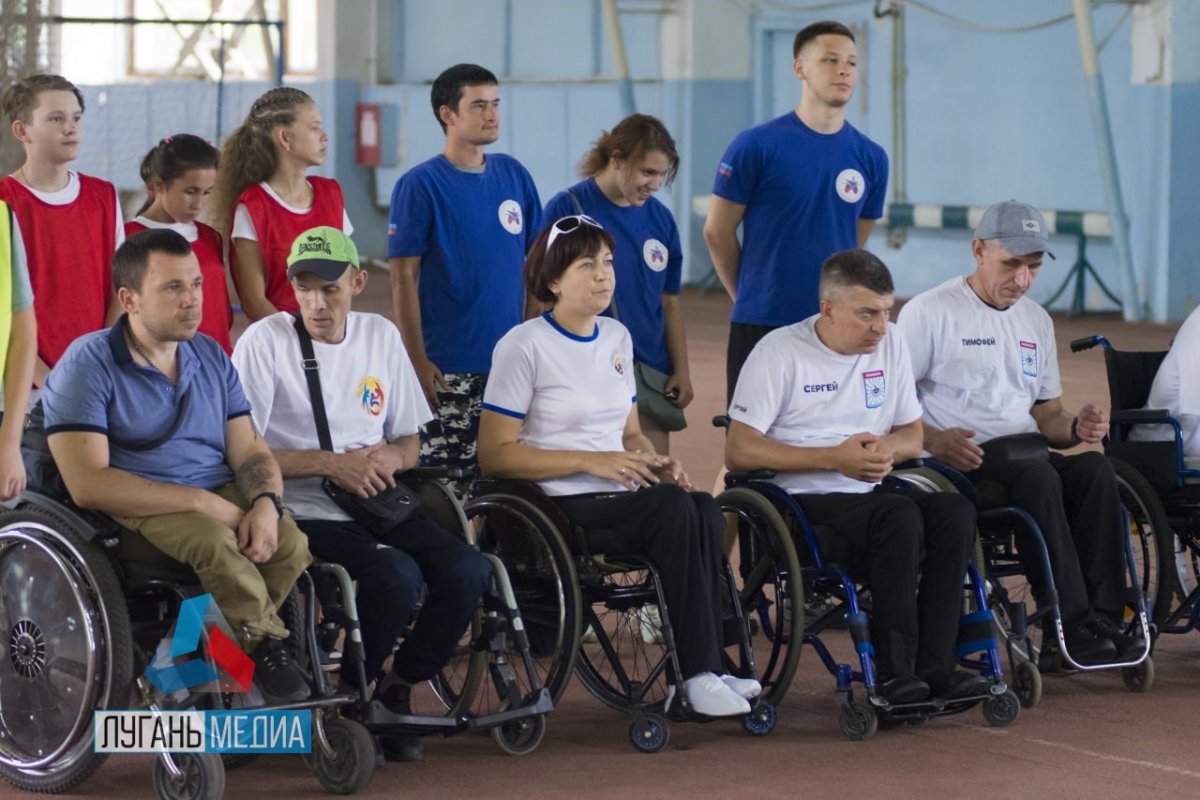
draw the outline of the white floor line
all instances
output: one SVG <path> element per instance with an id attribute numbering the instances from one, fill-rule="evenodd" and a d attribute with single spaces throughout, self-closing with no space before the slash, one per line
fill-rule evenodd
<path id="1" fill-rule="evenodd" d="M 1134 759 L 1080 748 L 1058 742 L 1035 738 L 1022 737 L 1025 741 L 1043 746 L 1052 747 L 1104 760 L 1148 768 L 1160 771 L 1189 777 L 1200 778 L 1200 772 L 1149 761 Z"/>

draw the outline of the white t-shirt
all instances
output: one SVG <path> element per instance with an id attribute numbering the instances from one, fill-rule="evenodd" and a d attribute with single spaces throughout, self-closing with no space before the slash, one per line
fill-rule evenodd
<path id="1" fill-rule="evenodd" d="M 979 444 L 1000 436 L 1036 432 L 1038 427 L 1030 412 L 1036 402 L 1060 397 L 1062 392 L 1052 318 L 1040 305 L 1025 296 L 1004 311 L 990 306 L 977 296 L 964 277 L 956 277 L 908 301 L 897 320 L 913 359 L 913 371 L 926 422 L 939 429 L 962 427 L 977 431 L 973 441 Z"/>
<path id="2" fill-rule="evenodd" d="M 547 313 L 511 329 L 497 342 L 483 399 L 483 409 L 523 420 L 518 442 L 538 449 L 604 452 L 624 451 L 623 432 L 636 396 L 631 337 L 626 328 L 613 318 L 598 317 L 593 335 L 582 338 L 563 329 Z M 621 483 L 581 473 L 538 482 L 543 491 L 552 496 L 628 490 Z"/>
<path id="3" fill-rule="evenodd" d="M 183 236 L 189 243 L 193 243 L 198 239 L 199 233 L 197 224 L 194 222 L 178 223 L 180 222 L 164 223 L 153 220 L 143 215 L 134 218 L 134 222 L 150 229 L 168 229 L 176 232 Z"/>
<path id="4" fill-rule="evenodd" d="M 895 427 L 911 423 L 922 416 L 911 374 L 911 362 L 904 340 L 892 324 L 873 354 L 840 355 L 822 343 L 814 329 L 818 314 L 800 322 L 771 331 L 754 348 L 742 368 L 729 410 L 730 417 L 755 429 L 768 438 L 790 446 L 808 448 L 837 446 L 855 433 L 887 434 Z M 853 479 L 835 471 L 779 472 L 772 481 L 792 494 L 841 492 L 862 493 L 871 491 L 876 484 Z"/>
<path id="5" fill-rule="evenodd" d="M 1200 354 L 1200 308 L 1192 311 L 1179 330 L 1153 381 L 1146 405 L 1146 409 L 1165 409 L 1181 423 L 1185 456 L 1192 458 L 1200 456 L 1200 369 L 1197 364 Z M 1134 425 L 1130 439 L 1144 441 L 1169 440 L 1174 439 L 1174 431 L 1167 425 Z M 1197 468 L 1193 462 L 1189 467 Z"/>
<path id="6" fill-rule="evenodd" d="M 257 230 L 248 210 L 244 203 L 239 203 L 236 209 L 230 239 L 240 238 L 252 241 L 258 241 Z M 266 181 L 258 184 L 265 192 L 271 198 L 283 208 L 296 215 L 302 215 L 308 213 L 311 207 L 305 208 L 299 207 L 286 203 L 270 186 Z M 347 212 L 343 208 L 343 233 L 348 236 L 352 234 L 354 229 Z"/>
<path id="7" fill-rule="evenodd" d="M 77 172 L 68 169 L 68 183 L 63 189 L 52 192 L 46 192 L 35 189 L 24 184 L 29 191 L 42 201 L 50 205 L 66 205 L 72 203 L 78 198 L 80 191 L 80 183 Z M 125 241 L 124 228 L 119 193 L 114 185 L 116 238 L 116 246 L 118 247 Z"/>
<path id="8" fill-rule="evenodd" d="M 397 329 L 387 318 L 376 314 L 350 312 L 344 340 L 336 345 L 313 341 L 333 447 L 336 452 L 372 445 L 382 440 L 390 442 L 417 432 L 432 416 Z M 270 448 L 290 450 L 320 450 L 307 381 L 302 368 L 300 346 L 292 315 L 281 311 L 252 324 L 237 341 L 232 357 L 252 409 L 252 418 Z M 322 478 L 285 480 L 285 501 L 296 517 L 335 520 L 351 519 L 321 490 Z"/>

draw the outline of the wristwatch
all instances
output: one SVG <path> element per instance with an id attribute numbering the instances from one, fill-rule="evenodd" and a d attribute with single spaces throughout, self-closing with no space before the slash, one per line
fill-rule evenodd
<path id="1" fill-rule="evenodd" d="M 250 504 L 252 508 L 257 502 L 264 497 L 270 499 L 274 506 L 280 519 L 282 519 L 284 512 L 284 508 L 282 500 L 279 494 L 272 492 L 262 492 L 254 497 Z"/>

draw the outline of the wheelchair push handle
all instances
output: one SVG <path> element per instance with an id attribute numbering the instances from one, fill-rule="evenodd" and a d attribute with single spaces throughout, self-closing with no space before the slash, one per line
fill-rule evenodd
<path id="1" fill-rule="evenodd" d="M 1070 348 L 1073 353 L 1081 352 L 1100 345 L 1106 349 L 1111 349 L 1111 344 L 1104 336 L 1093 336 L 1085 337 L 1074 340 L 1070 343 Z"/>

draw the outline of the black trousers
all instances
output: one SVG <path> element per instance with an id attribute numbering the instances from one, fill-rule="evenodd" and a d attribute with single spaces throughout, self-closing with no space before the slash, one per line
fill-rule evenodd
<path id="1" fill-rule="evenodd" d="M 872 596 L 870 627 L 881 681 L 904 675 L 926 676 L 955 669 L 954 649 L 962 607 L 964 578 L 975 538 L 975 507 L 965 496 L 948 493 L 926 493 L 905 488 L 878 488 L 870 494 L 804 494 L 795 496 L 812 524 L 829 528 L 833 538 L 825 556 L 847 568 L 856 579 L 866 581 Z M 838 557 L 839 545 L 849 545 L 845 558 Z"/>
<path id="2" fill-rule="evenodd" d="M 986 462 L 978 469 L 966 475 L 974 482 L 993 480 L 1007 487 L 1010 503 L 1027 511 L 1037 521 L 1045 540 L 1058 593 L 1063 624 L 1080 624 L 1092 610 L 1105 614 L 1115 621 L 1121 620 L 1124 605 L 1126 574 L 1119 494 L 1113 469 L 1106 457 L 1095 451 L 1069 456 L 1053 453 L 1048 461 L 1028 460 Z M 1018 554 L 1040 604 L 1046 602 L 1045 581 L 1038 558 L 1038 550 L 1027 534 L 1017 533 Z"/>
<path id="3" fill-rule="evenodd" d="M 411 619 L 425 584 L 427 595 L 411 634 L 403 641 L 394 661 L 393 670 L 404 681 L 415 683 L 429 679 L 450 660 L 492 575 L 491 564 L 480 552 L 418 513 L 386 534 L 376 536 L 357 522 L 301 519 L 296 523 L 308 535 L 310 552 L 322 560 L 343 565 L 358 584 L 357 599 L 365 653 L 365 672 L 368 682 L 375 677 Z"/>
<path id="4" fill-rule="evenodd" d="M 727 388 L 726 409 L 731 401 L 743 365 L 756 344 L 771 331 L 775 330 L 777 326 L 769 326 L 731 322 L 727 352 L 726 370 L 727 374 Z"/>
<path id="5" fill-rule="evenodd" d="M 594 540 L 600 551 L 645 556 L 659 571 L 668 617 L 674 632 L 682 680 L 706 671 L 723 672 L 720 650 L 721 608 L 718 592 L 723 550 L 724 517 L 713 496 L 702 492 L 689 493 L 675 484 L 661 484 L 638 491 L 603 497 L 575 496 L 553 498 L 573 523 L 585 531 L 591 545 Z"/>

